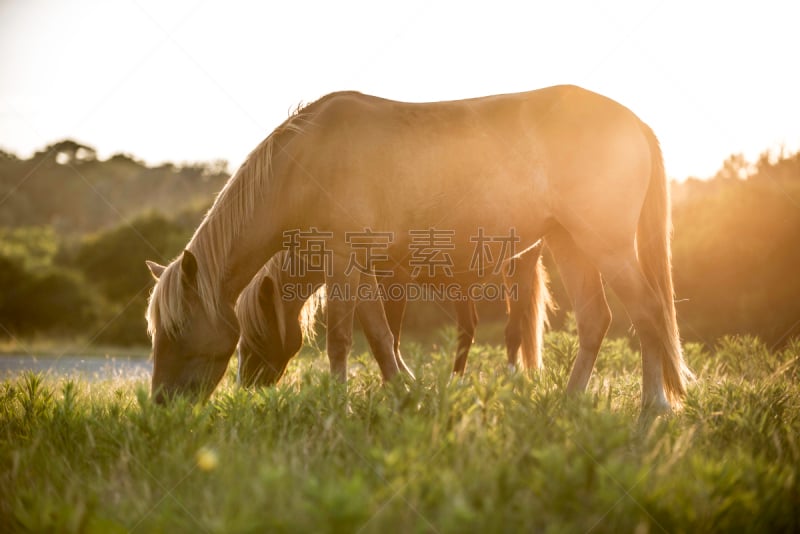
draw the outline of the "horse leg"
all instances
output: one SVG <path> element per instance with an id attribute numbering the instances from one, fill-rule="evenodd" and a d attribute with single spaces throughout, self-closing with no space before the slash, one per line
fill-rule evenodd
<path id="1" fill-rule="evenodd" d="M 577 246 L 566 231 L 559 229 L 546 236 L 546 243 L 553 254 L 562 280 L 574 311 L 579 339 L 579 348 L 567 386 L 567 393 L 573 393 L 585 391 L 593 369 L 601 344 L 606 334 L 611 321 L 611 313 L 607 303 L 600 273 Z"/>
<path id="2" fill-rule="evenodd" d="M 396 375 L 399 371 L 394 349 L 394 337 L 387 322 L 384 307 L 378 295 L 378 287 L 374 274 L 361 274 L 361 282 L 369 285 L 370 288 L 368 298 L 359 300 L 356 310 L 358 317 L 368 341 L 373 355 L 379 366 L 384 379 L 389 380 Z"/>
<path id="3" fill-rule="evenodd" d="M 477 312 L 474 301 L 468 297 L 463 300 L 459 300 L 455 302 L 455 307 L 457 319 L 457 345 L 456 356 L 453 369 L 453 374 L 463 375 L 469 351 L 474 340 L 474 335 L 478 320 Z M 463 295 L 467 295 L 466 291 L 464 291 Z"/>
<path id="4" fill-rule="evenodd" d="M 509 370 L 516 370 L 520 357 L 520 350 L 522 342 L 522 303 L 530 293 L 531 288 L 525 279 L 507 273 L 512 270 L 516 275 L 519 267 L 518 258 L 512 258 L 509 262 L 504 273 L 504 283 L 507 290 L 507 320 L 504 333 Z M 511 297 L 516 294 L 516 298 Z"/>
<path id="5" fill-rule="evenodd" d="M 400 336 L 407 302 L 405 298 L 392 299 L 387 296 L 383 302 L 383 306 L 389 328 L 393 336 L 394 344 L 393 348 L 395 357 L 399 370 L 405 373 L 414 380 L 415 376 L 403 359 L 400 350 Z"/>
<path id="6" fill-rule="evenodd" d="M 664 321 L 664 313 L 656 293 L 647 281 L 639 263 L 633 244 L 633 242 L 614 253 L 606 253 L 599 255 L 597 263 L 603 276 L 621 300 L 640 340 L 643 372 L 642 391 L 642 410 L 669 411 L 671 407 L 666 395 L 662 362 L 669 358 L 668 352 L 670 349 L 668 328 Z"/>
<path id="7" fill-rule="evenodd" d="M 331 272 L 326 273 L 326 285 L 327 299 L 326 314 L 327 330 L 326 343 L 331 373 L 335 378 L 342 382 L 346 382 L 347 374 L 347 359 L 352 346 L 352 337 L 354 313 L 356 306 L 356 292 L 360 274 L 357 270 L 347 275 L 343 274 L 347 259 L 345 255 L 333 254 Z"/>

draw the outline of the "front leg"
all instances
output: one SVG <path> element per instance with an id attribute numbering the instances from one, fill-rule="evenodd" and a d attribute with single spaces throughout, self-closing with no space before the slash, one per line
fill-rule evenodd
<path id="1" fill-rule="evenodd" d="M 364 298 L 359 300 L 356 311 L 374 357 L 379 365 L 384 380 L 391 380 L 400 370 L 395 356 L 394 345 L 394 337 L 389 326 L 383 305 L 378 294 L 378 287 L 374 274 L 361 274 L 361 283 L 365 285 Z"/>
<path id="2" fill-rule="evenodd" d="M 327 307 L 326 311 L 327 333 L 326 345 L 332 376 L 342 382 L 346 382 L 347 374 L 347 359 L 352 346 L 353 319 L 356 306 L 356 292 L 360 274 L 355 270 L 348 275 L 344 274 L 347 258 L 338 254 L 334 254 L 330 272 L 326 274 Z"/>
<path id="3" fill-rule="evenodd" d="M 400 337 L 407 301 L 404 294 L 392 299 L 387 293 L 386 297 L 383 301 L 383 306 L 387 321 L 394 340 L 394 349 L 395 357 L 399 370 L 408 375 L 411 379 L 415 379 L 415 376 L 402 357 L 400 350 Z"/>
<path id="4" fill-rule="evenodd" d="M 470 349 L 474 341 L 474 336 L 478 321 L 477 311 L 475 306 L 475 302 L 469 298 L 468 299 L 455 301 L 455 307 L 457 319 L 457 347 L 453 370 L 453 375 L 463 375 Z M 463 295 L 467 295 L 467 287 L 465 284 L 462 288 Z"/>

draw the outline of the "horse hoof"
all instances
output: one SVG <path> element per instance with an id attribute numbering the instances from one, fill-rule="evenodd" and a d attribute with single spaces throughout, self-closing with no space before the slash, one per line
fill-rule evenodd
<path id="1" fill-rule="evenodd" d="M 667 403 L 658 403 L 654 402 L 643 405 L 639 418 L 639 423 L 649 423 L 654 421 L 660 417 L 668 417 L 674 413 L 671 405 Z"/>

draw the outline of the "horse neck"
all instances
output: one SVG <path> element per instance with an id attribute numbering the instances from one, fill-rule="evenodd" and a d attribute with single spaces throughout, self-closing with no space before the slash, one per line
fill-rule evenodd
<path id="1" fill-rule="evenodd" d="M 302 329 L 300 323 L 300 313 L 305 303 L 304 299 L 294 299 L 286 301 L 282 300 L 282 309 L 284 334 L 284 338 L 288 338 L 289 329 L 296 330 L 297 334 L 301 335 Z"/>
<path id="2" fill-rule="evenodd" d="M 275 279 L 276 289 L 280 296 L 283 317 L 286 325 L 298 326 L 300 313 L 309 299 L 325 281 L 324 272 L 310 268 L 302 259 L 295 258 L 296 263 L 282 263 L 282 267 Z M 272 261 L 279 259 L 284 260 L 286 254 L 280 254 L 274 257 Z M 290 288 L 284 287 L 287 285 L 294 285 Z"/>
<path id="3" fill-rule="evenodd" d="M 212 215 L 201 225 L 187 248 L 198 257 L 198 262 L 206 266 L 206 279 L 208 296 L 219 305 L 232 306 L 240 293 L 267 260 L 280 250 L 282 239 L 282 230 L 277 214 L 271 209 L 276 203 L 264 202 L 266 209 L 257 210 L 250 217 L 231 228 L 226 228 Z"/>
<path id="4" fill-rule="evenodd" d="M 285 148 L 273 150 L 277 142 L 284 148 L 302 129 L 297 123 L 303 118 L 299 113 L 272 132 L 250 155 L 242 166 L 225 186 L 190 243 L 189 248 L 194 253 L 193 246 L 207 253 L 207 295 L 212 307 L 224 304 L 232 306 L 239 294 L 263 265 L 280 250 L 286 225 L 291 221 L 291 206 L 304 205 L 302 195 L 296 188 L 284 188 L 280 185 L 289 181 L 291 158 L 284 157 Z"/>

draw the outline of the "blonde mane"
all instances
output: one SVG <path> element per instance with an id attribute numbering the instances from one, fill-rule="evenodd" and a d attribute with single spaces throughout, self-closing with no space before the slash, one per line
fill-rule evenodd
<path id="1" fill-rule="evenodd" d="M 303 133 L 306 125 L 310 123 L 310 108 L 316 103 L 299 108 L 251 152 L 238 170 L 228 181 L 222 189 L 186 247 L 197 258 L 198 270 L 196 278 L 198 294 L 208 316 L 213 318 L 219 316 L 221 295 L 220 286 L 226 274 L 226 259 L 244 223 L 248 221 L 272 184 L 272 157 L 276 139 L 287 132 Z M 146 316 L 149 334 L 153 336 L 158 326 L 173 335 L 180 333 L 186 321 L 185 297 L 181 280 L 180 256 L 168 265 L 156 283 L 150 295 Z"/>
<path id="2" fill-rule="evenodd" d="M 241 331 L 241 343 L 253 348 L 261 346 L 264 340 L 269 334 L 266 328 L 266 319 L 259 301 L 259 290 L 263 279 L 268 277 L 272 279 L 275 286 L 279 292 L 283 282 L 282 267 L 287 252 L 282 251 L 269 260 L 260 270 L 240 295 L 236 305 L 236 312 Z M 313 340 L 316 335 L 315 329 L 317 312 L 325 307 L 326 299 L 325 286 L 323 285 L 308 298 L 301 309 L 298 318 L 304 340 Z M 286 327 L 284 314 L 276 310 L 279 323 L 278 327 L 282 340 L 286 338 Z"/>

